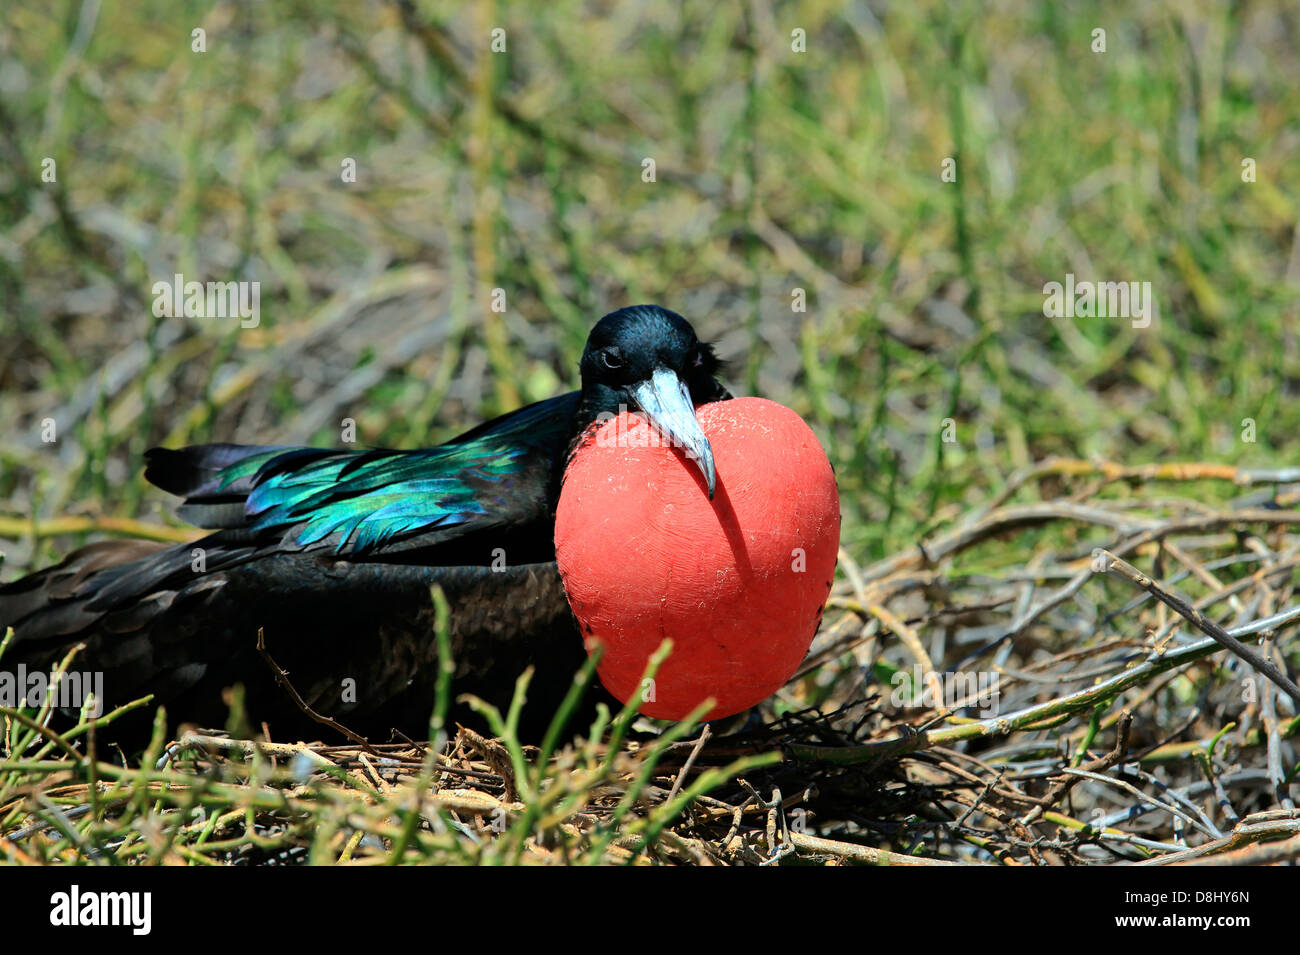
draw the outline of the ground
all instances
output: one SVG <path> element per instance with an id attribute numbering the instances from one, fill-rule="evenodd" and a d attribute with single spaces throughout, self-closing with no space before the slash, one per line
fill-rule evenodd
<path id="1" fill-rule="evenodd" d="M 166 498 L 138 477 L 146 447 L 212 441 L 418 446 L 443 440 L 487 416 L 577 385 L 577 356 L 593 321 L 625 303 L 658 302 L 687 316 L 728 362 L 732 390 L 782 401 L 809 420 L 837 470 L 845 526 L 837 592 L 805 673 L 765 708 L 769 729 L 718 729 L 673 799 L 667 798 L 691 749 L 643 734 L 561 752 L 557 770 L 536 753 L 461 737 L 443 766 L 423 750 L 318 752 L 333 768 L 268 749 L 248 763 L 215 741 L 109 776 L 85 760 L 85 734 L 13 748 L 32 731 L 6 712 L 10 748 L 0 766 L 0 848 L 12 858 L 265 859 L 461 861 L 489 857 L 726 861 L 911 858 L 1015 862 L 1100 862 L 1214 846 L 1228 853 L 1295 830 L 1295 707 L 1226 651 L 1193 651 L 1198 632 L 1130 582 L 1092 569 L 1094 548 L 1108 548 L 1237 627 L 1292 605 L 1295 512 L 1284 470 L 1300 458 L 1300 261 L 1295 47 L 1300 17 L 1283 5 L 736 3 L 484 3 L 450 11 L 425 3 L 52 5 L 19 1 L 0 24 L 0 421 L 0 579 L 10 580 L 101 534 L 187 539 Z M 906 708 L 932 669 L 1001 679 L 1000 713 L 1043 705 L 1145 665 L 1135 684 L 981 736 L 976 713 Z M 174 277 L 261 283 L 257 316 L 189 319 L 158 314 L 156 285 Z M 1132 282 L 1155 303 L 1150 314 L 1090 315 L 1053 308 L 1050 284 Z M 435 774 L 449 797 L 420 816 L 389 790 Z M 1294 628 L 1281 627 L 1266 652 L 1295 672 Z M 207 790 L 180 779 L 205 762 L 226 767 Z M 903 724 L 937 735 L 900 757 Z M 778 754 L 780 766 L 729 766 Z"/>

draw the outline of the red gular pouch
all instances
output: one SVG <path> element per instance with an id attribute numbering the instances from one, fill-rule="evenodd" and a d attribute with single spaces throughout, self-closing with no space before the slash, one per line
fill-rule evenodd
<path id="1" fill-rule="evenodd" d="M 710 697 L 715 701 L 707 720 L 736 714 L 768 698 L 794 674 L 815 635 L 834 577 L 840 534 L 839 502 L 833 470 L 813 431 L 793 410 L 763 398 L 739 398 L 698 406 L 695 414 L 712 448 L 717 471 L 717 491 L 710 501 L 701 471 L 681 448 L 672 447 L 641 414 L 625 412 L 588 430 L 568 464 L 557 509 L 555 539 L 558 565 L 569 601 L 591 652 L 598 643 L 605 649 L 597 670 L 605 687 L 622 702 L 637 695 L 643 715 L 680 720 Z M 642 685 L 648 659 L 667 637 L 674 647 L 651 685 Z"/>

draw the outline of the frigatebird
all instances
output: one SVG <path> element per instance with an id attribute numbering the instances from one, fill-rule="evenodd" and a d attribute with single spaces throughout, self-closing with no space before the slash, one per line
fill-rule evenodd
<path id="1" fill-rule="evenodd" d="M 732 397 L 716 378 L 721 363 L 684 317 L 656 305 L 620 308 L 595 324 L 581 359 L 581 390 L 532 404 L 475 427 L 445 444 L 419 450 L 355 450 L 216 444 L 147 451 L 146 479 L 184 500 L 178 515 L 211 533 L 191 543 L 170 546 L 142 541 L 99 542 L 78 550 L 57 565 L 0 587 L 0 630 L 13 626 L 15 641 L 2 666 L 50 667 L 75 643 L 85 643 L 75 668 L 102 671 L 107 707 L 151 693 L 173 719 L 220 727 L 227 714 L 223 688 L 242 683 L 249 715 L 282 734 L 304 731 L 307 720 L 256 649 L 260 629 L 268 652 L 309 708 L 366 734 L 424 730 L 433 704 L 438 668 L 431 586 L 440 586 L 449 602 L 455 689 L 505 707 L 525 666 L 536 667 L 527 710 L 543 727 L 586 656 L 555 564 L 554 514 L 567 458 L 588 427 L 623 410 L 640 411 L 689 454 L 710 497 L 716 481 L 712 451 L 695 417 L 695 406 Z"/>

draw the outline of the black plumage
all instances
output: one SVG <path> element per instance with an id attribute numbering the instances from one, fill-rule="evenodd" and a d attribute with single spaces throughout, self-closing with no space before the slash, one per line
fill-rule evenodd
<path id="1" fill-rule="evenodd" d="M 76 668 L 102 671 L 109 708 L 151 692 L 173 719 L 220 726 L 227 715 L 222 689 L 242 683 L 250 716 L 284 736 L 318 732 L 279 686 L 255 648 L 259 628 L 269 651 L 310 707 L 366 734 L 421 733 L 432 706 L 437 666 L 430 587 L 439 584 L 450 603 L 455 687 L 504 707 L 524 666 L 536 666 L 527 712 L 532 726 L 544 726 L 585 655 L 554 564 L 554 515 L 566 458 L 586 427 L 623 407 L 644 411 L 697 452 L 701 473 L 712 487 L 712 459 L 690 406 L 731 397 L 714 377 L 720 363 L 683 318 L 655 305 L 616 310 L 595 325 L 581 361 L 582 389 L 502 415 L 438 447 L 412 451 L 359 451 L 218 444 L 148 452 L 146 478 L 184 500 L 179 514 L 211 533 L 191 544 L 169 546 L 140 541 L 100 542 L 81 549 L 57 565 L 0 587 L 0 627 L 14 626 L 15 642 L 0 665 L 49 668 L 75 642 L 85 643 Z"/>

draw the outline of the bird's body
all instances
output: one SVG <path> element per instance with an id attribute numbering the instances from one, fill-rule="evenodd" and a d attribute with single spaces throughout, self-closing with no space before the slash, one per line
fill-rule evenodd
<path id="1" fill-rule="evenodd" d="M 242 683 L 249 715 L 286 735 L 306 730 L 307 719 L 272 674 L 255 643 L 260 629 L 268 651 L 310 708 L 366 733 L 420 732 L 431 710 L 438 670 L 431 588 L 439 585 L 448 599 L 456 688 L 505 706 L 522 669 L 536 666 L 528 710 L 543 726 L 585 656 L 555 565 L 554 514 L 568 452 L 591 423 L 622 408 L 643 409 L 670 430 L 694 425 L 693 405 L 730 397 L 713 376 L 719 364 L 682 318 L 652 305 L 613 312 L 595 327 L 583 358 L 583 389 L 519 409 L 434 448 L 415 451 L 363 451 L 212 445 L 149 452 L 146 478 L 184 499 L 180 515 L 213 533 L 188 544 L 166 546 L 137 541 L 91 544 L 54 567 L 0 587 L 0 628 L 14 626 L 16 640 L 3 663 L 49 668 L 77 641 L 85 644 L 76 668 L 103 671 L 104 703 L 112 707 L 152 692 L 174 719 L 221 726 L 227 711 L 222 689 Z M 678 389 L 663 393 L 669 374 Z"/>

